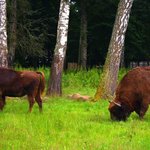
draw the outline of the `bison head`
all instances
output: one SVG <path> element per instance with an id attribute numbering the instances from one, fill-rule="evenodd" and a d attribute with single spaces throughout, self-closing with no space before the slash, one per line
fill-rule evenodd
<path id="1" fill-rule="evenodd" d="M 126 105 L 122 103 L 118 103 L 114 101 L 111 101 L 108 110 L 109 108 L 110 114 L 110 116 L 112 120 L 120 121 L 124 121 L 129 117 L 130 113 L 131 113 Z"/>

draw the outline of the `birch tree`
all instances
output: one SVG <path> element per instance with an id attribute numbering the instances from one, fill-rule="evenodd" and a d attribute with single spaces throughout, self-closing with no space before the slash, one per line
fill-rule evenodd
<path id="1" fill-rule="evenodd" d="M 0 67 L 8 67 L 8 62 L 7 57 L 8 53 L 7 44 L 7 37 L 6 22 L 6 0 L 0 0 Z"/>
<path id="2" fill-rule="evenodd" d="M 110 42 L 106 59 L 103 72 L 101 76 L 100 82 L 95 95 L 95 100 L 97 100 L 101 98 L 109 98 L 114 95 L 115 89 L 116 91 L 118 73 L 120 64 L 120 60 L 124 44 L 126 30 L 127 30 L 128 23 L 131 9 L 133 2 L 133 0 L 120 0 L 118 7 L 118 8 L 115 21 L 111 38 Z"/>
<path id="3" fill-rule="evenodd" d="M 53 59 L 51 67 L 49 83 L 47 93 L 47 95 L 54 96 L 61 96 L 62 92 L 61 82 L 62 80 L 62 75 L 64 63 L 64 61 L 66 54 L 67 43 L 68 27 L 69 20 L 70 6 L 70 0 L 61 0 L 60 3 L 59 17 L 57 29 L 57 39 L 55 48 L 54 53 Z"/>

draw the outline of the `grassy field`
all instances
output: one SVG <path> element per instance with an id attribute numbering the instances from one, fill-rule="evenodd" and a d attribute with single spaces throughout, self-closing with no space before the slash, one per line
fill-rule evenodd
<path id="1" fill-rule="evenodd" d="M 65 73 L 63 77 L 63 89 L 64 95 L 60 98 L 54 98 L 44 97 L 43 106 L 43 113 L 39 113 L 37 104 L 34 105 L 32 114 L 27 113 L 28 107 L 28 103 L 25 97 L 21 98 L 7 98 L 7 104 L 3 112 L 0 112 L 0 150 L 150 150 L 150 145 L 149 143 L 150 139 L 150 111 L 148 111 L 143 121 L 139 120 L 138 116 L 134 112 L 126 122 L 114 122 L 110 120 L 108 109 L 108 102 L 103 100 L 95 103 L 89 102 L 82 102 L 71 100 L 67 98 L 67 94 L 78 92 L 78 93 L 85 94 L 93 96 L 95 92 L 98 80 L 99 74 L 96 70 L 91 70 L 91 71 L 79 73 L 71 72 Z M 121 73 L 119 78 L 121 78 L 125 72 Z M 48 75 L 47 71 L 44 72 Z"/>

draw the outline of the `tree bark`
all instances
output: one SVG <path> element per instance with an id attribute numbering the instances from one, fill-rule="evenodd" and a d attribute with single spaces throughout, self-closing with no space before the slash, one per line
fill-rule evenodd
<path id="1" fill-rule="evenodd" d="M 87 65 L 87 19 L 86 4 L 86 0 L 81 0 L 81 7 L 80 5 L 81 9 L 81 17 L 80 32 L 80 38 L 79 47 L 79 51 L 78 62 L 79 68 L 86 69 Z"/>
<path id="2" fill-rule="evenodd" d="M 133 2 L 133 0 L 120 0 L 118 7 L 117 13 L 115 21 L 111 38 L 110 42 L 106 59 L 103 72 L 101 76 L 100 82 L 95 95 L 94 99 L 96 100 L 110 98 L 113 96 L 116 89 L 117 84 L 117 80 L 120 62 L 120 59 L 122 51 L 124 45 L 125 35 L 127 29 L 130 13 Z"/>
<path id="3" fill-rule="evenodd" d="M 10 11 L 9 16 L 9 23 L 8 28 L 9 32 L 8 43 L 8 66 L 11 67 L 13 66 L 14 61 L 15 57 L 16 41 L 16 24 L 17 20 L 16 15 L 16 6 L 17 8 L 16 4 L 17 6 L 16 0 L 10 0 L 10 8 L 9 13 Z"/>
<path id="4" fill-rule="evenodd" d="M 0 3 L 0 67 L 8 67 L 8 62 L 7 58 L 8 56 L 7 41 L 7 34 L 6 19 L 6 0 L 1 0 Z"/>
<path id="5" fill-rule="evenodd" d="M 61 96 L 62 94 L 62 75 L 64 63 L 65 58 L 66 54 L 67 42 L 68 26 L 69 22 L 70 4 L 70 0 L 61 0 L 60 5 L 59 17 L 57 31 L 57 38 L 56 45 L 55 47 L 53 60 L 50 73 L 49 85 L 48 86 L 47 95 L 52 96 Z"/>
<path id="6" fill-rule="evenodd" d="M 124 56 L 125 58 L 124 54 L 125 50 L 125 46 L 123 46 L 121 54 L 120 64 L 120 68 L 124 68 L 125 66 L 125 62 L 124 59 L 125 61 Z"/>

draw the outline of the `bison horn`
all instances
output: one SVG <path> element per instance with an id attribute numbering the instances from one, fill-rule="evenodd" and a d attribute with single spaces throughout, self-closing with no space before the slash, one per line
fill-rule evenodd
<path id="1" fill-rule="evenodd" d="M 120 107 L 121 107 L 121 104 L 118 103 L 114 101 L 112 101 L 114 104 Z"/>
<path id="2" fill-rule="evenodd" d="M 113 103 L 118 106 L 121 107 L 121 104 L 118 103 L 114 101 L 109 100 L 109 103 Z"/>

